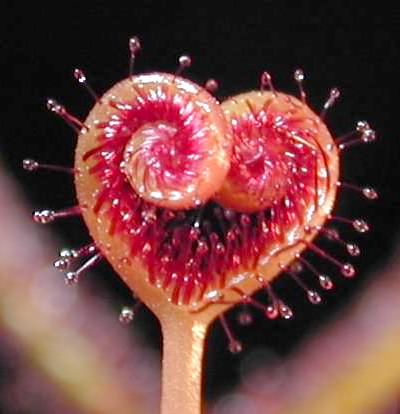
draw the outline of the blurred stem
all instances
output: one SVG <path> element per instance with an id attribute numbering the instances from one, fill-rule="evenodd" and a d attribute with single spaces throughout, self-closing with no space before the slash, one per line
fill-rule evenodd
<path id="1" fill-rule="evenodd" d="M 163 337 L 162 389 L 161 404 L 161 414 L 167 414 L 183 413 L 186 414 L 200 414 L 202 411 L 202 364 L 207 328 L 207 324 L 197 321 L 188 314 L 187 317 L 173 318 L 174 317 L 164 318 L 161 322 Z"/>

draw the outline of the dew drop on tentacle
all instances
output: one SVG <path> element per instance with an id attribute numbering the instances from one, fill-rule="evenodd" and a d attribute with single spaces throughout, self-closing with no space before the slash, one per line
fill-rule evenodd
<path id="1" fill-rule="evenodd" d="M 58 258 L 60 259 L 55 260 L 53 264 L 55 269 L 56 269 L 62 272 L 66 271 L 69 267 L 71 263 L 71 260 L 68 258 Z"/>
<path id="2" fill-rule="evenodd" d="M 349 224 L 354 228 L 354 230 L 360 233 L 365 233 L 369 231 L 370 227 L 368 223 L 363 219 L 357 218 L 359 219 L 349 219 L 344 217 L 336 216 L 330 216 L 331 220 Z"/>
<path id="3" fill-rule="evenodd" d="M 39 170 L 44 170 L 58 172 L 62 172 L 70 174 L 73 174 L 74 172 L 73 168 L 57 165 L 40 163 L 37 161 L 33 159 L 24 159 L 22 163 L 23 168 L 27 171 L 31 172 L 35 172 Z"/>
<path id="4" fill-rule="evenodd" d="M 329 108 L 331 108 L 335 103 L 340 96 L 340 92 L 339 89 L 335 88 L 332 88 L 329 93 L 328 99 L 325 102 L 323 106 L 323 108 L 320 115 L 321 119 L 324 119 Z"/>
<path id="5" fill-rule="evenodd" d="M 351 264 L 347 263 L 346 263 L 342 265 L 341 270 L 342 275 L 348 278 L 351 278 L 355 276 L 356 274 L 356 272 L 354 268 Z"/>
<path id="6" fill-rule="evenodd" d="M 365 232 L 369 231 L 369 226 L 367 222 L 361 219 L 357 219 L 352 222 L 352 223 L 355 230 L 361 233 L 365 233 Z"/>
<path id="7" fill-rule="evenodd" d="M 234 341 L 229 342 L 228 348 L 231 353 L 233 354 L 237 354 L 243 351 L 243 346 L 241 342 L 237 340 L 232 340 Z"/>
<path id="8" fill-rule="evenodd" d="M 294 71 L 294 78 L 296 82 L 298 85 L 299 90 L 301 99 L 303 103 L 306 103 L 306 100 L 307 96 L 305 90 L 303 86 L 303 82 L 305 78 L 305 75 L 303 70 L 299 68 Z"/>
<path id="9" fill-rule="evenodd" d="M 124 306 L 121 310 L 119 317 L 119 321 L 124 324 L 128 324 L 133 321 L 135 315 L 133 310 L 132 307 Z"/>
<path id="10" fill-rule="evenodd" d="M 78 206 L 74 206 L 72 207 L 57 211 L 47 209 L 43 210 L 34 211 L 32 216 L 33 220 L 37 223 L 46 224 L 50 223 L 60 218 L 65 218 L 80 215 L 81 213 L 81 208 Z"/>
<path id="11" fill-rule="evenodd" d="M 71 286 L 77 284 L 79 280 L 79 275 L 76 271 L 66 272 L 64 279 L 66 285 Z"/>
<path id="12" fill-rule="evenodd" d="M 47 210 L 42 210 L 33 212 L 33 216 L 32 217 L 33 219 L 36 223 L 47 224 L 55 220 L 55 211 L 46 209 Z"/>
<path id="13" fill-rule="evenodd" d="M 76 68 L 78 69 L 75 69 L 73 74 L 75 79 L 82 85 L 84 86 L 87 91 L 91 96 L 94 100 L 95 102 L 99 102 L 99 98 L 97 94 L 93 89 L 87 80 L 87 79 L 86 75 L 82 69 Z"/>
<path id="14" fill-rule="evenodd" d="M 307 297 L 309 301 L 313 304 L 320 304 L 322 301 L 322 299 L 319 293 L 313 290 L 308 290 L 307 293 Z"/>
<path id="15" fill-rule="evenodd" d="M 78 250 L 66 248 L 62 248 L 59 253 L 59 257 L 65 259 L 72 259 L 77 257 L 78 256 L 77 251 Z"/>
<path id="16" fill-rule="evenodd" d="M 278 308 L 280 316 L 284 319 L 291 319 L 293 316 L 293 312 L 291 308 L 285 303 L 283 301 L 279 300 L 278 303 Z"/>
<path id="17" fill-rule="evenodd" d="M 127 325 L 133 321 L 137 314 L 138 310 L 142 304 L 141 300 L 137 300 L 136 303 L 135 302 L 133 306 L 123 306 L 121 309 L 119 316 L 119 321 L 123 324 Z"/>
<path id="18" fill-rule="evenodd" d="M 368 187 L 361 187 L 350 183 L 344 182 L 338 182 L 338 184 L 337 184 L 339 187 L 348 188 L 362 194 L 365 198 L 371 200 L 375 200 L 379 198 L 379 194 L 378 194 L 377 190 L 372 187 L 366 186 Z"/>
<path id="19" fill-rule="evenodd" d="M 368 187 L 364 187 L 362 190 L 363 195 L 368 199 L 374 200 L 378 198 L 378 194 L 376 190 L 374 188 Z"/>
<path id="20" fill-rule="evenodd" d="M 261 275 L 257 275 L 256 279 L 261 285 L 268 297 L 268 303 L 265 308 L 264 313 L 267 318 L 271 320 L 277 319 L 280 315 L 280 310 L 279 299 L 275 293 L 270 283 L 266 282 Z"/>
<path id="21" fill-rule="evenodd" d="M 192 63 L 192 60 L 190 56 L 186 55 L 183 55 L 179 57 L 178 62 L 179 66 L 175 74 L 176 75 L 181 75 L 182 73 L 185 69 L 190 67 Z"/>
<path id="22" fill-rule="evenodd" d="M 134 36 L 129 39 L 129 49 L 130 53 L 129 68 L 129 76 L 130 78 L 133 74 L 134 70 L 134 66 L 136 58 L 141 49 L 141 43 L 140 39 L 136 36 Z"/>
<path id="23" fill-rule="evenodd" d="M 330 277 L 326 275 L 322 274 L 319 274 L 318 276 L 319 282 L 322 288 L 326 290 L 331 290 L 334 286 L 332 281 Z"/>
<path id="24" fill-rule="evenodd" d="M 24 159 L 22 163 L 23 168 L 28 171 L 34 171 L 38 169 L 39 167 L 39 163 L 36 161 L 32 159 Z"/>
<path id="25" fill-rule="evenodd" d="M 360 248 L 355 244 L 353 243 L 349 243 L 345 245 L 348 252 L 351 256 L 359 256 L 361 252 Z"/>
<path id="26" fill-rule="evenodd" d="M 268 304 L 265 312 L 265 314 L 267 318 L 272 320 L 276 319 L 279 315 L 279 309 L 276 303 Z"/>

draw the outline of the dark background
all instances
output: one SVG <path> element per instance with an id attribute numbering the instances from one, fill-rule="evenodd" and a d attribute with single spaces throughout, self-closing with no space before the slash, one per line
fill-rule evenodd
<path id="1" fill-rule="evenodd" d="M 291 75 L 297 66 L 306 71 L 306 85 L 311 106 L 320 109 L 331 86 L 338 86 L 342 92 L 341 100 L 328 116 L 329 127 L 335 135 L 350 130 L 358 120 L 367 119 L 376 130 L 379 138 L 376 143 L 353 148 L 343 155 L 343 174 L 349 182 L 372 185 L 379 190 L 380 199 L 374 203 L 348 191 L 341 193 L 337 211 L 347 217 L 362 217 L 368 219 L 373 231 L 361 237 L 345 226 L 339 226 L 345 238 L 357 241 L 362 249 L 362 256 L 354 260 L 359 276 L 356 280 L 344 281 L 327 263 L 321 266 L 336 279 L 337 290 L 324 296 L 325 302 L 317 308 L 307 303 L 299 289 L 285 277 L 278 280 L 276 289 L 295 311 L 295 320 L 269 322 L 258 314 L 255 326 L 243 329 L 234 323 L 235 310 L 228 315 L 233 328 L 245 344 L 245 352 L 235 357 L 226 350 L 226 341 L 220 327 L 216 325 L 210 334 L 206 376 L 206 397 L 213 400 L 238 381 L 240 361 L 253 349 L 267 347 L 280 358 L 286 358 L 305 337 L 336 316 L 341 309 L 362 290 L 370 275 L 384 266 L 395 246 L 400 222 L 399 169 L 399 73 L 398 40 L 400 33 L 400 6 L 387 7 L 383 2 L 335 2 L 330 5 L 323 2 L 281 1 L 215 2 L 211 5 L 201 2 L 179 1 L 89 2 L 36 2 L 34 7 L 9 2 L 1 6 L 0 51 L 1 72 L 0 85 L 0 143 L 1 157 L 10 173 L 15 176 L 33 208 L 69 206 L 75 201 L 71 179 L 58 175 L 29 175 L 20 169 L 20 161 L 27 156 L 55 164 L 72 165 L 75 140 L 73 132 L 59 119 L 45 110 L 45 99 L 50 96 L 60 100 L 75 114 L 83 118 L 92 105 L 91 99 L 72 77 L 74 67 L 84 68 L 94 89 L 100 94 L 128 74 L 128 38 L 133 35 L 141 37 L 143 48 L 135 69 L 140 72 L 152 70 L 175 71 L 177 57 L 184 52 L 191 55 L 194 63 L 185 75 L 201 83 L 211 77 L 220 82 L 218 94 L 221 98 L 258 87 L 259 74 L 266 69 L 272 73 L 276 88 L 291 93 L 297 92 Z M 97 270 L 104 277 L 82 282 L 82 290 L 95 283 L 111 295 L 117 313 L 119 306 L 129 301 L 129 292 L 106 265 Z M 55 232 L 66 240 L 66 245 L 78 245 L 86 240 L 84 225 L 67 222 L 53 225 Z M 152 347 L 159 347 L 160 339 L 157 323 L 149 313 L 142 312 L 132 328 L 142 330 Z M 323 242 L 339 258 L 344 250 Z M 310 274 L 304 278 L 313 284 Z"/>

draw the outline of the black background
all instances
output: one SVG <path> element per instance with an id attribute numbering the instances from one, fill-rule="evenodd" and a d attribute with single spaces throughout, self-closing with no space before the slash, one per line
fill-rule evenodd
<path id="1" fill-rule="evenodd" d="M 385 6 L 383 2 L 335 2 L 330 5 L 325 2 L 281 1 L 249 2 L 160 2 L 152 1 L 76 2 L 37 2 L 29 6 L 9 2 L 2 5 L 0 52 L 1 71 L 0 84 L 0 150 L 7 169 L 15 176 L 33 208 L 53 207 L 58 208 L 73 204 L 74 196 L 71 179 L 56 175 L 29 175 L 20 169 L 20 161 L 27 156 L 55 164 L 72 165 L 75 136 L 62 121 L 44 109 L 47 96 L 58 98 L 75 114 L 83 118 L 92 105 L 90 98 L 72 77 L 73 68 L 79 67 L 84 69 L 94 89 L 101 93 L 128 74 L 128 38 L 133 35 L 141 37 L 143 48 L 135 69 L 140 72 L 154 70 L 175 71 L 177 57 L 183 53 L 191 54 L 194 64 L 185 75 L 201 83 L 213 76 L 221 85 L 217 95 L 221 98 L 258 87 L 259 74 L 266 69 L 272 73 L 276 88 L 291 93 L 296 93 L 292 72 L 298 65 L 306 71 L 306 86 L 313 108 L 321 107 L 330 87 L 337 86 L 343 91 L 340 101 L 327 117 L 329 126 L 335 135 L 350 130 L 359 119 L 367 119 L 376 130 L 379 138 L 376 143 L 353 148 L 343 155 L 343 174 L 349 182 L 374 185 L 380 191 L 380 199 L 374 203 L 347 191 L 342 193 L 337 211 L 347 217 L 364 217 L 370 221 L 373 231 L 362 238 L 342 226 L 343 236 L 359 242 L 363 252 L 361 258 L 354 261 L 360 275 L 355 281 L 344 281 L 336 274 L 337 288 L 318 309 L 305 301 L 300 290 L 285 278 L 280 278 L 276 287 L 281 296 L 294 308 L 294 321 L 266 321 L 259 314 L 254 326 L 246 329 L 232 325 L 245 344 L 245 351 L 239 356 L 229 355 L 221 328 L 216 326 L 209 337 L 205 391 L 208 399 L 217 398 L 239 379 L 240 361 L 253 349 L 267 347 L 280 357 L 286 358 L 303 338 L 328 321 L 360 291 L 374 270 L 381 269 L 395 247 L 400 222 L 399 169 L 399 76 L 398 38 L 400 34 L 400 8 Z M 106 265 L 98 270 L 104 276 L 81 284 L 97 283 L 111 297 L 116 309 L 129 298 L 129 292 Z M 54 224 L 53 229 L 71 246 L 86 240 L 84 225 L 69 223 Z M 158 347 L 160 339 L 156 322 L 149 313 L 142 312 L 132 329 L 142 329 L 151 347 Z M 329 242 L 329 250 L 341 258 L 342 249 L 335 250 Z M 334 275 L 334 270 L 324 263 L 327 272 Z M 227 317 L 234 321 L 235 310 Z M 313 278 L 304 276 L 312 284 Z"/>

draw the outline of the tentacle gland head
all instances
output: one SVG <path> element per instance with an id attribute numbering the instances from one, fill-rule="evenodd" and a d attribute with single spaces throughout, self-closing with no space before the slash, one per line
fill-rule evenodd
<path id="1" fill-rule="evenodd" d="M 305 104 L 290 96 L 273 92 L 252 92 L 229 99 L 221 105 L 205 90 L 189 81 L 169 74 L 154 73 L 132 77 L 117 84 L 100 99 L 85 121 L 85 130 L 80 134 L 76 153 L 75 178 L 78 197 L 84 218 L 98 247 L 125 281 L 139 293 L 157 290 L 171 302 L 196 308 L 210 301 L 228 296 L 233 287 L 238 286 L 248 295 L 259 287 L 260 279 L 269 281 L 306 246 L 330 213 L 335 199 L 339 162 L 336 147 L 324 124 Z"/>

